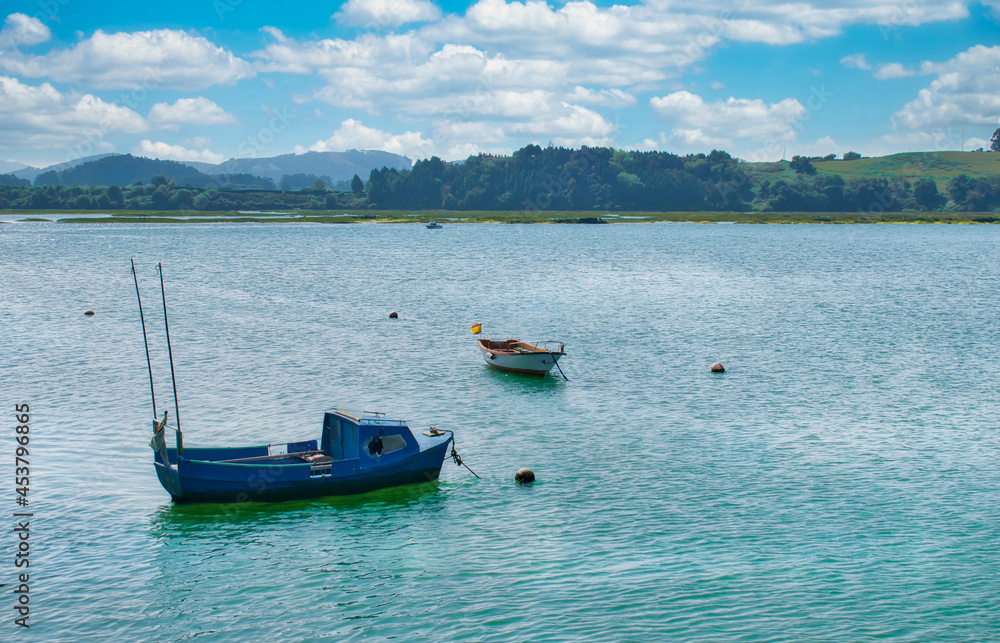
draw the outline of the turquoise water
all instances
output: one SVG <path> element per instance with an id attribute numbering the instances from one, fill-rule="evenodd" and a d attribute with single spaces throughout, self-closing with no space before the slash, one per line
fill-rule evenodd
<path id="1" fill-rule="evenodd" d="M 13 527 L 13 408 L 16 401 L 32 405 L 31 639 L 51 641 L 326 640 L 481 641 L 980 641 L 1000 639 L 1000 482 L 999 227 L 989 226 L 448 225 L 436 232 L 417 225 L 76 225 L 15 223 L 0 225 L 0 430 L 3 517 Z M 438 482 L 349 497 L 244 507 L 174 506 L 155 480 L 149 447 L 149 388 L 129 259 L 137 262 L 154 356 L 158 407 L 173 410 L 155 263 L 163 264 L 185 443 L 205 446 L 317 438 L 324 408 L 356 403 L 424 427 L 455 429 L 459 451 L 481 480 L 447 460 Z M 505 375 L 484 367 L 468 328 L 481 321 L 486 337 L 565 341 L 568 379 Z M 25 636 L 13 626 L 13 535 L 5 526 L 0 555 L 0 638 Z M 539 482 L 519 488 L 512 473 L 531 466 Z M 708 372 L 716 360 L 727 365 L 724 375 Z"/>

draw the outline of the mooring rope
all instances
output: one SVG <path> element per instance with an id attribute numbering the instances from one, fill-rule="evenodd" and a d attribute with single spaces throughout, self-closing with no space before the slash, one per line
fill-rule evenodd
<path id="1" fill-rule="evenodd" d="M 452 434 L 452 442 L 450 456 L 454 461 L 456 465 L 463 466 L 478 479 L 482 479 L 466 464 L 465 464 L 455 447 L 455 432 L 452 430 L 442 430 L 432 426 L 425 435 L 439 435 L 446 432 Z"/>
<path id="2" fill-rule="evenodd" d="M 451 451 L 451 456 L 457 465 L 463 466 L 473 474 L 477 479 L 481 479 L 469 466 L 465 464 L 455 448 L 454 439 L 454 433 Z"/>

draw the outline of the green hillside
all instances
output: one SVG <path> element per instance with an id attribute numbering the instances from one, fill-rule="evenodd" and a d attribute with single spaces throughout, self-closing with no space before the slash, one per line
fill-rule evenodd
<path id="1" fill-rule="evenodd" d="M 924 152 L 902 153 L 883 157 L 867 158 L 849 161 L 838 160 L 813 162 L 819 173 L 836 174 L 847 180 L 866 178 L 889 178 L 896 177 L 916 179 L 926 177 L 934 179 L 940 189 L 944 189 L 948 180 L 961 174 L 980 178 L 992 175 L 1000 175 L 1000 152 L 947 152 Z"/>
<path id="2" fill-rule="evenodd" d="M 864 158 L 857 160 L 811 161 L 820 174 L 836 175 L 848 180 L 882 178 L 890 179 L 896 177 L 915 180 L 926 176 L 934 179 L 940 190 L 945 190 L 948 180 L 962 174 L 977 178 L 1000 175 L 1000 152 L 946 152 L 923 152 L 901 153 L 883 157 Z M 740 167 L 757 182 L 764 180 L 776 181 L 780 179 L 793 180 L 797 178 L 788 161 L 746 163 Z"/>

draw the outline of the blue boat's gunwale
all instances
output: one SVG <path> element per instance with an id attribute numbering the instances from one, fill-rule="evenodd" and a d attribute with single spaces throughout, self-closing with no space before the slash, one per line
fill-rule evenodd
<path id="1" fill-rule="evenodd" d="M 222 467 L 245 468 L 253 469 L 254 468 L 267 469 L 275 467 L 280 467 L 283 469 L 306 468 L 310 468 L 315 465 L 307 462 L 293 463 L 270 462 L 258 463 L 242 463 L 236 462 L 214 461 L 195 459 L 182 458 L 180 459 L 182 463 L 202 464 L 214 467 Z"/>

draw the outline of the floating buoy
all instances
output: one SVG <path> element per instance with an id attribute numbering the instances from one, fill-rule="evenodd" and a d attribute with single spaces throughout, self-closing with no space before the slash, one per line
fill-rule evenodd
<path id="1" fill-rule="evenodd" d="M 535 475 L 531 469 L 526 468 L 522 468 L 516 472 L 514 477 L 515 481 L 519 484 L 529 484 L 535 481 Z"/>
<path id="2" fill-rule="evenodd" d="M 398 313 L 394 311 L 389 313 L 389 318 L 393 319 L 397 319 L 398 317 Z"/>
<path id="3" fill-rule="evenodd" d="M 711 372 L 717 373 L 726 372 L 724 367 L 721 363 L 717 362 L 710 367 Z"/>
<path id="4" fill-rule="evenodd" d="M 84 310 L 84 315 L 88 316 L 92 316 L 96 313 L 93 310 L 89 309 L 85 311 Z"/>

